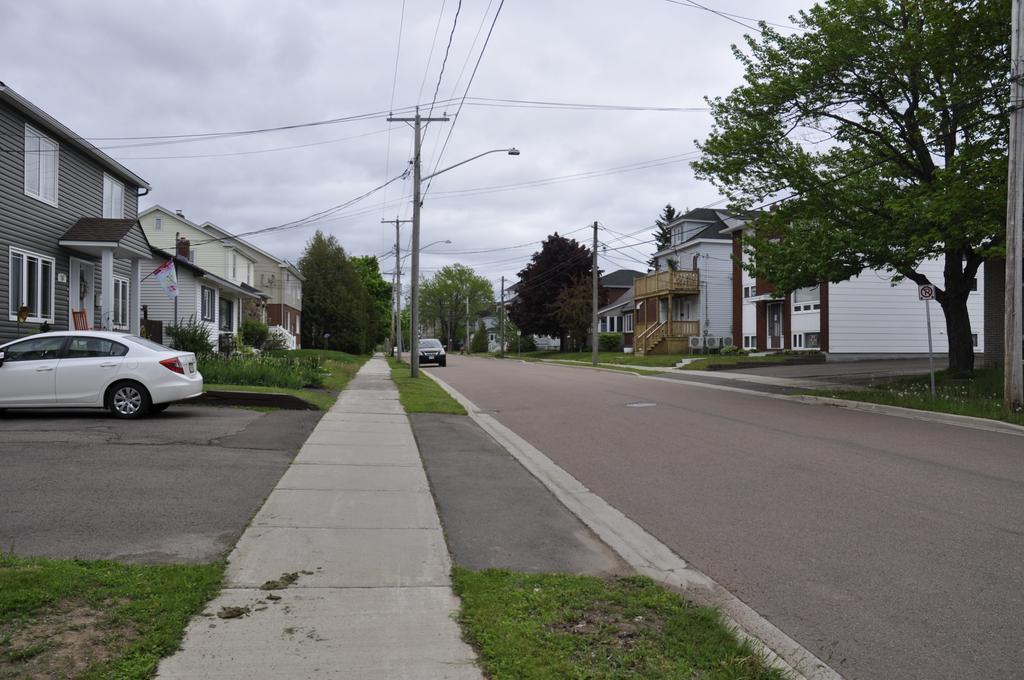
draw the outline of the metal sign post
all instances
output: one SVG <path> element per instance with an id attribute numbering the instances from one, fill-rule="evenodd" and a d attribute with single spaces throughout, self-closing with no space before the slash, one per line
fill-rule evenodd
<path id="1" fill-rule="evenodd" d="M 925 301 L 928 344 L 928 349 L 930 380 L 930 390 L 932 399 L 936 399 L 935 374 L 933 352 L 932 330 L 930 318 L 930 302 L 935 298 L 935 289 L 933 285 L 927 284 L 918 286 L 919 299 Z"/>

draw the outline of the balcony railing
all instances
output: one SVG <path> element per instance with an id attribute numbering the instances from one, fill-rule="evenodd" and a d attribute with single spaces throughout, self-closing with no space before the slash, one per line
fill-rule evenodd
<path id="1" fill-rule="evenodd" d="M 656 296 L 674 294 L 699 294 L 699 270 L 667 270 L 653 273 L 643 277 L 639 277 L 634 280 L 634 297 L 638 299 Z"/>
<path id="2" fill-rule="evenodd" d="M 665 353 L 668 347 L 661 344 L 665 341 L 675 339 L 681 339 L 700 335 L 700 322 L 695 320 L 679 320 L 650 323 L 637 323 L 635 327 L 634 343 L 635 351 L 640 354 L 655 352 Z"/>

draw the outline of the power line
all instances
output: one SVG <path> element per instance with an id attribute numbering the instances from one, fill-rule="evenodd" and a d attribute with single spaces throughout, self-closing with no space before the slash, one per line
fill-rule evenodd
<path id="1" fill-rule="evenodd" d="M 393 71 L 393 80 L 389 108 L 393 110 L 397 86 L 397 81 L 400 58 L 402 36 L 404 28 L 404 17 L 406 5 L 406 0 L 403 0 L 401 9 L 398 36 L 396 42 L 396 52 L 395 63 Z M 390 173 L 390 163 L 391 131 L 395 128 L 389 125 L 386 143 L 385 166 L 384 178 L 387 178 Z M 386 188 L 382 196 L 382 202 L 381 209 L 383 218 L 387 193 Z"/>
<path id="2" fill-rule="evenodd" d="M 119 160 L 163 160 L 226 157 L 259 154 L 321 146 L 390 132 L 397 126 L 392 126 L 385 129 L 344 137 L 304 144 L 244 151 L 209 154 L 178 155 L 170 156 L 114 156 Z"/>
<path id="3" fill-rule="evenodd" d="M 454 118 L 448 129 L 447 135 L 437 158 L 432 172 L 436 173 L 458 122 L 461 111 L 487 48 L 497 21 L 503 8 L 505 0 L 501 0 L 495 13 L 484 42 L 479 53 L 462 98 L 459 102 Z M 424 200 L 429 191 L 432 184 L 432 178 L 428 183 L 423 192 L 420 201 Z"/>
<path id="4" fill-rule="evenodd" d="M 438 95 L 456 29 L 462 5 L 462 0 L 458 0 L 458 2 L 454 17 L 453 22 L 438 78 L 434 93 L 429 110 L 428 117 L 432 115 Z"/>
<path id="5" fill-rule="evenodd" d="M 764 33 L 760 28 L 744 24 L 736 19 L 742 19 L 791 30 L 807 30 L 802 27 L 791 24 L 784 24 L 771 22 L 761 19 L 716 10 L 705 6 L 691 0 L 664 0 L 667 2 L 681 6 L 699 9 L 716 15 L 722 18 L 754 31 Z"/>
<path id="6" fill-rule="evenodd" d="M 440 26 L 442 21 L 447 0 L 442 0 L 442 4 L 439 13 L 430 49 L 424 70 L 424 74 L 417 97 L 417 101 L 421 100 L 427 78 L 432 57 L 435 49 Z"/>

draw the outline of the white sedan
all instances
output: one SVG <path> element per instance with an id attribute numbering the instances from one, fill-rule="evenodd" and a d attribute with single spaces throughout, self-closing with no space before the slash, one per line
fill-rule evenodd
<path id="1" fill-rule="evenodd" d="M 11 408 L 105 408 L 119 418 L 135 418 L 163 410 L 173 402 L 199 396 L 203 389 L 203 379 L 197 368 L 195 354 L 177 351 L 138 336 L 102 331 L 70 331 L 39 334 L 0 345 L 0 410 Z"/>

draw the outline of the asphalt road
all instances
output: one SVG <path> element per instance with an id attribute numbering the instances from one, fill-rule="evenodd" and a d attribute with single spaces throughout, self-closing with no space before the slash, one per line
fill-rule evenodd
<path id="1" fill-rule="evenodd" d="M 4 412 L 0 417 L 0 551 L 29 556 L 103 558 L 134 562 L 210 562 L 229 550 L 290 463 L 322 414 L 318 411 L 259 411 L 203 406 L 175 405 L 160 415 L 137 421 L 115 420 L 104 412 Z"/>
<path id="2" fill-rule="evenodd" d="M 451 356 L 447 368 L 430 368 L 479 406 L 533 444 L 570 473 L 843 674 L 854 679 L 1018 678 L 1024 663 L 1024 438 L 714 389 L 679 382 L 560 366 Z"/>

